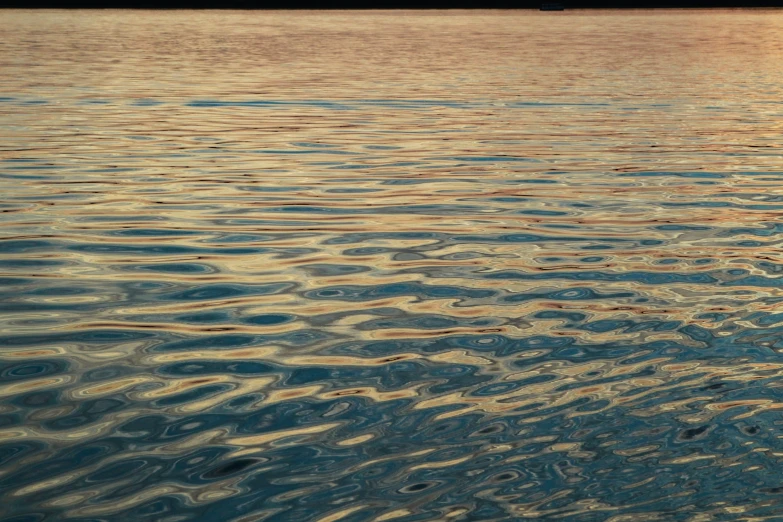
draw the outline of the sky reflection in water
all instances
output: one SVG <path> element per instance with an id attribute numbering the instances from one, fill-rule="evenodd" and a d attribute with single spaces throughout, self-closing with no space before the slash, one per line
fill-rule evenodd
<path id="1" fill-rule="evenodd" d="M 56 520 L 255 521 L 395 521 L 469 520 L 668 521 L 769 520 L 783 511 L 781 381 L 783 159 L 780 155 L 783 15 L 775 11 L 313 13 L 309 12 L 105 12 L 7 11 L 0 35 L 2 54 L 0 177 L 3 238 L 0 245 L 0 517 L 7 522 Z"/>

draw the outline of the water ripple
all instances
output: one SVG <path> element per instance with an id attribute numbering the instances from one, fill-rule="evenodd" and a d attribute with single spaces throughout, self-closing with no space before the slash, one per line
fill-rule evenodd
<path id="1" fill-rule="evenodd" d="M 782 15 L 770 11 L 501 13 L 479 12 L 81 12 L 8 10 L 2 34 L 0 181 L 3 191 L 0 254 L 0 513 L 3 521 L 86 520 L 359 522 L 447 520 L 687 521 L 774 520 L 781 514 L 781 428 L 783 353 L 780 124 Z"/>

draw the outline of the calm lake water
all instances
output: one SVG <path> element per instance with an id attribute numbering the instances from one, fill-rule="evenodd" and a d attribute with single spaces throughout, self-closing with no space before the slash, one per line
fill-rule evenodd
<path id="1" fill-rule="evenodd" d="M 0 227 L 0 517 L 4 522 L 79 521 L 327 522 L 564 520 L 569 521 L 755 521 L 783 519 L 783 63 L 783 11 L 355 12 L 21 11 L 3 11 L 0 29 Z"/>

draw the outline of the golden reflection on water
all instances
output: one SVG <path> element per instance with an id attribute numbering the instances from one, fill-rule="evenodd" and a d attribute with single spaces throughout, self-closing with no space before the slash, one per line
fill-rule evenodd
<path id="1" fill-rule="evenodd" d="M 0 335 L 0 514 L 10 521 L 57 519 L 404 521 L 425 520 L 769 520 L 780 516 L 780 375 L 781 234 L 783 15 L 776 11 L 367 12 L 51 11 L 6 11 L 1 34 L 0 137 L 2 323 Z"/>

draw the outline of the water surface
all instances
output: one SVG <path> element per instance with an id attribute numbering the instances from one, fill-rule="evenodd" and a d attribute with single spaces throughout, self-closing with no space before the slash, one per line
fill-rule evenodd
<path id="1" fill-rule="evenodd" d="M 783 211 L 783 15 L 780 11 L 360 12 L 17 11 L 4 11 L 0 37 L 0 227 L 0 517 L 4 521 L 490 521 L 525 520 L 690 522 L 780 519 L 783 512 L 782 436 Z"/>

